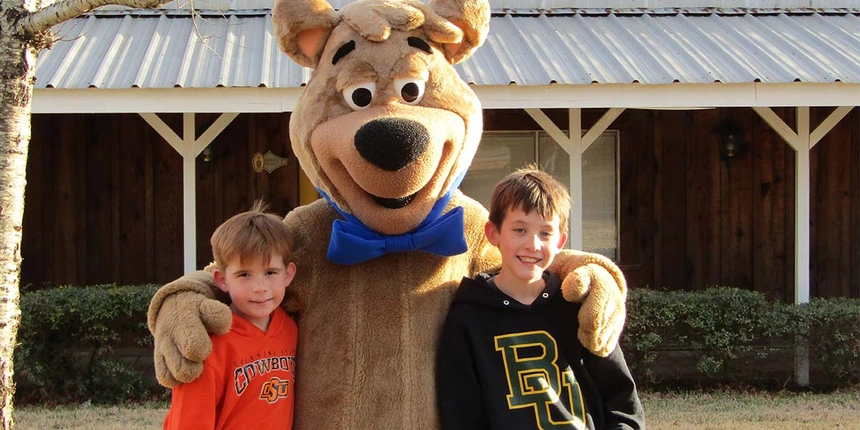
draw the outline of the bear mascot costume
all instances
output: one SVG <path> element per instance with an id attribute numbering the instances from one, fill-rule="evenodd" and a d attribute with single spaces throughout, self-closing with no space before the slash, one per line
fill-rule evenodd
<path id="1" fill-rule="evenodd" d="M 484 237 L 487 209 L 457 190 L 482 138 L 482 111 L 478 98 L 452 66 L 467 59 L 483 43 L 489 31 L 490 7 L 487 0 L 360 0 L 335 11 L 325 0 L 275 0 L 272 23 L 282 50 L 298 64 L 315 69 L 290 118 L 291 147 L 302 168 L 323 198 L 289 212 L 284 220 L 293 234 L 293 259 L 298 269 L 282 306 L 295 317 L 299 327 L 295 414 L 296 429 L 438 429 L 434 381 L 437 341 L 460 279 L 497 268 L 502 258 Z M 208 268 L 187 275 L 160 288 L 150 304 L 148 322 L 155 339 L 156 374 L 161 384 L 170 387 L 198 378 L 211 347 L 208 332 L 221 333 L 229 331 L 230 314 Z M 549 269 L 562 279 L 565 299 L 582 302 L 579 337 L 588 349 L 604 357 L 615 347 L 625 318 L 626 284 L 618 268 L 603 256 L 565 249 Z"/>

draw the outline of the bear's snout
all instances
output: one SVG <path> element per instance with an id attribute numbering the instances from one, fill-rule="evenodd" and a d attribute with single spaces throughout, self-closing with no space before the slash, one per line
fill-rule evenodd
<path id="1" fill-rule="evenodd" d="M 421 156 L 427 148 L 430 138 L 427 128 L 422 124 L 412 120 L 400 118 L 379 118 L 362 125 L 355 134 L 354 143 L 357 150 L 364 159 L 376 166 L 387 171 L 397 171 L 407 166 Z"/>

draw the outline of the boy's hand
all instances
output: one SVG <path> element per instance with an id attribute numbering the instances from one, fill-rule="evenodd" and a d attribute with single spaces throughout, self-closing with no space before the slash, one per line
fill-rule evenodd
<path id="1" fill-rule="evenodd" d="M 232 314 L 228 306 L 214 299 L 214 294 L 204 279 L 193 279 L 199 276 L 208 277 L 211 283 L 211 274 L 204 272 L 194 272 L 159 289 L 150 304 L 148 315 L 149 328 L 155 339 L 154 356 L 156 375 L 159 382 L 165 387 L 172 388 L 195 379 L 202 373 L 204 360 L 211 352 L 212 346 L 209 333 L 223 334 L 229 331 L 232 321 Z"/>
<path id="2" fill-rule="evenodd" d="M 578 338 L 585 347 L 596 355 L 604 357 L 608 355 L 615 349 L 626 319 L 626 303 L 627 289 L 626 282 L 619 268 L 610 260 L 602 255 L 571 251 L 564 251 L 558 255 L 550 270 L 562 279 L 562 293 L 565 299 L 572 302 L 583 302 L 578 316 L 579 322 Z"/>

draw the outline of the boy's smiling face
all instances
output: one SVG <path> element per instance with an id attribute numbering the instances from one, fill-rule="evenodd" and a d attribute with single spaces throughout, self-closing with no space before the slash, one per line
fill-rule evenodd
<path id="1" fill-rule="evenodd" d="M 269 261 L 259 258 L 248 261 L 230 261 L 225 268 L 216 269 L 214 273 L 214 279 L 221 290 L 229 293 L 231 300 L 231 310 L 257 326 L 263 331 L 267 330 L 270 315 L 283 301 L 286 287 L 291 283 L 296 271 L 296 267 L 292 262 L 285 264 L 281 255 L 273 253 Z"/>
<path id="2" fill-rule="evenodd" d="M 491 221 L 485 225 L 485 233 L 490 243 L 499 248 L 502 258 L 502 268 L 497 278 L 497 282 L 514 288 L 532 286 L 537 282 L 542 282 L 542 274 L 550 265 L 555 257 L 565 244 L 567 237 L 566 233 L 561 233 L 559 216 L 554 216 L 552 220 L 547 220 L 540 216 L 537 211 L 526 213 L 519 208 L 507 210 L 501 225 L 497 228 Z"/>

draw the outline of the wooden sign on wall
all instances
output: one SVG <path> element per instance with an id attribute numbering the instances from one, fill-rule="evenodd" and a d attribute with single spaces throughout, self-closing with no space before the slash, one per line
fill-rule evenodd
<path id="1" fill-rule="evenodd" d="M 271 151 L 267 151 L 267 153 L 263 154 L 259 152 L 255 153 L 252 157 L 252 165 L 255 171 L 259 173 L 264 170 L 271 174 L 275 170 L 288 164 L 288 159 L 283 157 L 278 156 Z"/>

